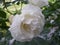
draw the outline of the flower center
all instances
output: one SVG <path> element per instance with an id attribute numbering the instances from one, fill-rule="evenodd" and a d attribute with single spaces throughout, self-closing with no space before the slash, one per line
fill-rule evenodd
<path id="1" fill-rule="evenodd" d="M 22 23 L 21 26 L 23 30 L 28 31 L 30 30 L 30 26 L 31 25 Z"/>

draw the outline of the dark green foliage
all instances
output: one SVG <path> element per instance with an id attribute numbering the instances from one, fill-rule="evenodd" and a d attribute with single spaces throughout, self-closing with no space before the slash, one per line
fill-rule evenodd
<path id="1" fill-rule="evenodd" d="M 8 29 L 8 26 L 6 24 L 7 20 L 6 16 L 7 16 L 6 12 L 1 8 L 0 9 L 0 41 L 3 36 L 4 38 L 6 34 L 6 30 Z"/>
<path id="2" fill-rule="evenodd" d="M 50 45 L 60 45 L 60 0 L 55 0 L 57 1 L 53 0 L 56 1 L 54 3 L 50 2 L 49 1 L 49 6 L 46 6 L 44 10 L 43 9 L 43 13 L 45 16 L 46 22 L 45 26 L 48 30 L 49 27 L 53 27 L 58 26 L 59 27 L 53 35 L 50 41 Z M 54 20 L 54 22 L 52 23 L 49 22 L 52 20 Z M 56 15 L 56 19 L 55 17 Z M 48 18 L 48 22 L 47 20 Z M 49 19 L 49 17 L 50 17 L 50 18 Z"/>
<path id="3" fill-rule="evenodd" d="M 6 14 L 3 10 L 3 9 L 0 8 L 0 18 L 6 18 Z"/>

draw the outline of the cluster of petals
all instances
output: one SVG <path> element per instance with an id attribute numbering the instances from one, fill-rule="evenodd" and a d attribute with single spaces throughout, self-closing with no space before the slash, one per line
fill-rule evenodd
<path id="1" fill-rule="evenodd" d="M 41 32 L 42 32 L 45 21 L 44 19 L 44 15 L 42 14 L 42 12 L 40 8 L 38 5 L 39 4 L 40 0 L 36 0 L 36 1 L 35 0 L 29 0 L 29 4 L 26 5 L 25 7 L 22 8 L 22 10 L 21 10 L 21 14 L 16 14 L 15 16 L 12 15 L 10 16 L 9 21 L 10 21 L 11 25 L 10 25 L 9 32 L 10 31 L 12 36 L 16 41 L 25 42 L 25 41 L 31 41 L 34 37 L 37 37 L 38 35 L 40 35 Z M 44 2 L 41 0 L 42 2 L 41 3 Z M 34 3 L 32 4 L 32 3 Z M 35 4 L 36 3 L 36 5 Z M 38 4 L 37 3 L 38 3 Z M 37 6 L 36 6 L 37 5 Z M 41 6 L 41 5 L 40 5 Z"/>

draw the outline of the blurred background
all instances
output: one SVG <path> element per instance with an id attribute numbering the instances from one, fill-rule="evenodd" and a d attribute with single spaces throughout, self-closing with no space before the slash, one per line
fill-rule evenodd
<path id="1" fill-rule="evenodd" d="M 26 6 L 24 5 L 28 4 L 28 0 L 0 0 L 0 45 L 60 45 L 60 0 L 48 0 L 49 2 L 49 6 L 44 6 L 40 8 L 44 11 L 41 12 L 44 14 L 45 18 L 45 25 L 43 30 L 40 35 L 41 35 L 41 37 L 37 37 L 32 40 L 33 41 L 27 42 L 20 42 L 16 41 L 12 38 L 11 34 L 8 30 L 8 29 L 10 25 L 9 20 L 8 19 L 10 15 L 20 14 L 22 12 L 20 12 L 23 6 Z"/>

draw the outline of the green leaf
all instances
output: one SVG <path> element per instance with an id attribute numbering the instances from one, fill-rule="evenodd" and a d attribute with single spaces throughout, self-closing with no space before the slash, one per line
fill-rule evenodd
<path id="1" fill-rule="evenodd" d="M 0 17 L 5 18 L 6 18 L 6 14 L 0 7 Z"/>

